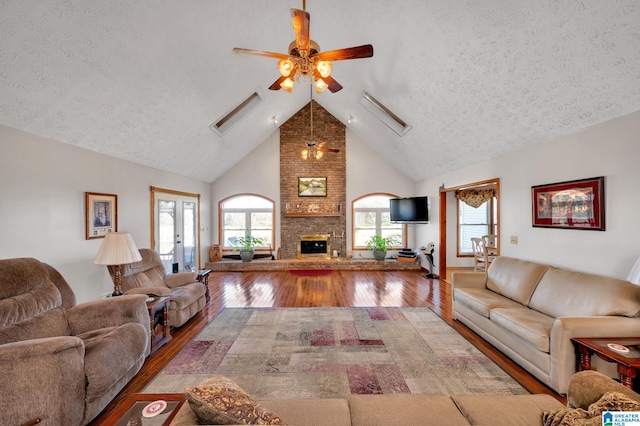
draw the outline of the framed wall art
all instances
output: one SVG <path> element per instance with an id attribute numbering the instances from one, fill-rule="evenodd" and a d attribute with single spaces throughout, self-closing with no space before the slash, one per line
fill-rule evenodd
<path id="1" fill-rule="evenodd" d="M 562 228 L 575 229 L 594 230 L 605 231 L 605 223 L 604 177 L 595 177 L 593 178 L 533 186 L 532 191 L 532 227 L 539 227 Z"/>
<path id="2" fill-rule="evenodd" d="M 298 177 L 298 195 L 301 197 L 327 197 L 327 177 Z"/>
<path id="3" fill-rule="evenodd" d="M 102 238 L 107 234 L 117 232 L 117 195 L 113 194 L 94 193 L 85 192 L 85 217 L 86 239 Z"/>

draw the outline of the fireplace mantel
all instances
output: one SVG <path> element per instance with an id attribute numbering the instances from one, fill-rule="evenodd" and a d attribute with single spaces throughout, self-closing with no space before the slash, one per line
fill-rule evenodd
<path id="1" fill-rule="evenodd" d="M 340 217 L 344 216 L 344 213 L 334 212 L 287 212 L 282 214 L 285 217 Z"/>

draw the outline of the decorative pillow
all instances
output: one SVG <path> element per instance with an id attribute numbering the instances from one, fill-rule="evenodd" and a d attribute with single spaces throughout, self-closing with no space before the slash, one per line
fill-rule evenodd
<path id="1" fill-rule="evenodd" d="M 201 424 L 229 424 L 248 425 L 252 424 L 265 425 L 287 425 L 284 421 L 275 414 L 263 407 L 234 382 L 224 376 L 217 376 L 197 386 L 185 388 L 185 393 L 191 409 L 196 415 Z"/>
<path id="2" fill-rule="evenodd" d="M 619 392 L 606 392 L 600 399 L 589 406 L 588 410 L 578 408 L 574 409 L 570 408 L 566 408 L 555 411 L 543 412 L 543 422 L 544 426 L 602 426 L 602 413 L 605 411 L 640 411 L 640 403 L 630 398 Z"/>

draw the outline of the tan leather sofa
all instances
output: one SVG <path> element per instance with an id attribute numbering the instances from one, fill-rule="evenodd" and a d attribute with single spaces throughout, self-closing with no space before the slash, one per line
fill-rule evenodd
<path id="1" fill-rule="evenodd" d="M 289 399 L 258 401 L 264 406 L 278 415 L 289 425 L 302 426 L 401 426 L 419 425 L 424 426 L 457 426 L 470 425 L 499 426 L 542 425 L 542 412 L 561 409 L 564 405 L 550 395 L 479 395 L 453 396 L 414 394 L 385 394 L 383 395 L 353 395 L 348 399 Z M 171 423 L 172 426 L 185 426 L 198 425 L 198 419 L 186 401 Z"/>
<path id="2" fill-rule="evenodd" d="M 122 266 L 122 288 L 126 294 L 152 294 L 158 296 L 170 296 L 169 311 L 169 323 L 171 327 L 178 327 L 182 325 L 204 308 L 206 302 L 205 285 L 196 280 L 196 272 L 183 272 L 167 275 L 158 253 L 150 249 L 139 249 L 142 261 Z M 114 267 L 107 267 L 113 277 Z"/>
<path id="3" fill-rule="evenodd" d="M 149 352 L 150 333 L 148 312 L 144 295 L 135 295 L 104 299 L 77 305 L 73 292 L 62 276 L 52 267 L 31 258 L 0 260 L 0 396 L 1 424 L 19 425 L 28 423 L 54 426 L 87 424 L 100 413 L 141 368 Z"/>
<path id="4" fill-rule="evenodd" d="M 548 265 L 500 256 L 493 261 L 487 273 L 457 272 L 452 275 L 453 287 L 453 316 L 463 323 L 544 383 L 562 395 L 567 392 L 567 384 L 577 368 L 575 349 L 570 339 L 576 337 L 637 336 L 640 329 L 640 287 L 626 281 L 553 267 Z"/>

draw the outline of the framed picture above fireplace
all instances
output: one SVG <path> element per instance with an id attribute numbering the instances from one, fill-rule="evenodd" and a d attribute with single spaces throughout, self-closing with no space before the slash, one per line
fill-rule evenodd
<path id="1" fill-rule="evenodd" d="M 327 177 L 298 177 L 298 193 L 300 197 L 327 197 Z"/>

